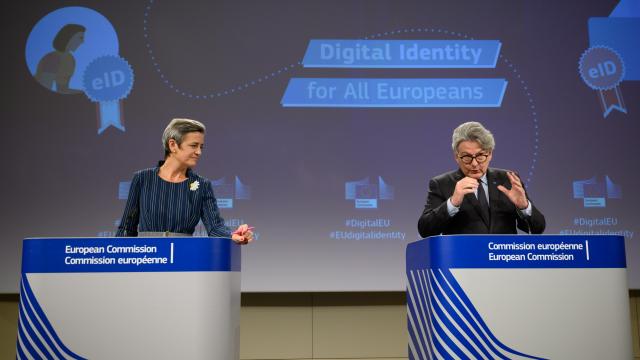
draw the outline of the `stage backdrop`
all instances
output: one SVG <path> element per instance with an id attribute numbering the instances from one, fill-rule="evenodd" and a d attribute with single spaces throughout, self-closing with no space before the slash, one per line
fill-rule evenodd
<path id="1" fill-rule="evenodd" d="M 18 291 L 20 244 L 24 237 L 113 236 L 121 216 L 133 172 L 156 165 L 163 155 L 160 134 L 174 116 L 198 119 L 207 125 L 206 149 L 196 171 L 211 180 L 223 215 L 231 227 L 246 222 L 256 227 L 256 243 L 243 248 L 243 291 L 335 291 L 404 290 L 404 247 L 418 237 L 416 224 L 425 202 L 429 178 L 456 168 L 451 148 L 451 130 L 464 121 L 480 121 L 494 133 L 497 144 L 491 165 L 519 172 L 534 203 L 546 216 L 549 234 L 624 234 L 632 288 L 640 288 L 639 195 L 635 185 L 639 176 L 637 143 L 640 132 L 640 10 L 637 1 L 446 1 L 192 1 L 36 1 L 2 4 L 4 89 L 2 98 L 4 166 L 0 250 L 0 292 Z"/>

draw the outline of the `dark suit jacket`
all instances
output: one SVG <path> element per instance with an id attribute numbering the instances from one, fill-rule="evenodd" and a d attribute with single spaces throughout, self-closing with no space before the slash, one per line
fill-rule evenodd
<path id="1" fill-rule="evenodd" d="M 546 226 L 544 217 L 532 203 L 532 216 L 525 216 L 518 212 L 515 206 L 496 186 L 502 185 L 510 190 L 511 186 L 505 170 L 489 168 L 487 172 L 487 177 L 490 205 L 490 219 L 485 219 L 481 214 L 480 205 L 474 193 L 466 194 L 458 212 L 452 217 L 448 216 L 447 201 L 453 194 L 456 183 L 465 176 L 460 169 L 437 176 L 430 180 L 426 205 L 418 223 L 418 229 L 421 236 L 425 237 L 442 234 L 517 234 L 517 228 L 529 233 L 538 234 L 543 232 Z"/>

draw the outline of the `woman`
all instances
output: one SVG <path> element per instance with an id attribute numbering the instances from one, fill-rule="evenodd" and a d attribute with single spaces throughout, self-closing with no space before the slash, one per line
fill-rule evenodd
<path id="1" fill-rule="evenodd" d="M 47 54 L 39 61 L 36 72 L 35 77 L 39 83 L 50 90 L 65 94 L 79 94 L 84 91 L 69 88 L 69 82 L 75 71 L 75 60 L 72 53 L 83 43 L 86 29 L 84 26 L 76 24 L 67 24 L 59 31 L 53 41 L 54 51 Z"/>
<path id="2" fill-rule="evenodd" d="M 165 151 L 165 159 L 159 167 L 142 170 L 134 173 L 125 210 L 116 236 L 191 236 L 201 218 L 210 237 L 229 237 L 237 243 L 246 244 L 254 240 L 251 228 L 244 224 L 232 232 L 225 226 L 220 214 L 210 181 L 196 174 L 191 169 L 196 166 L 204 148 L 205 126 L 198 121 L 186 119 L 173 119 L 164 131 L 162 139 Z"/>

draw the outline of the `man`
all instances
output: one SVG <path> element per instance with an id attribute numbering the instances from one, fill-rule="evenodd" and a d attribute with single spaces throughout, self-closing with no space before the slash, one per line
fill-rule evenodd
<path id="1" fill-rule="evenodd" d="M 455 160 L 459 166 L 458 170 L 439 175 L 430 180 L 426 205 L 418 223 L 419 234 L 423 237 L 441 234 L 516 234 L 518 228 L 528 233 L 540 234 L 545 230 L 545 218 L 529 200 L 520 178 L 513 172 L 489 167 L 495 143 L 493 135 L 478 122 L 467 122 L 457 127 L 453 132 L 452 144 Z"/>

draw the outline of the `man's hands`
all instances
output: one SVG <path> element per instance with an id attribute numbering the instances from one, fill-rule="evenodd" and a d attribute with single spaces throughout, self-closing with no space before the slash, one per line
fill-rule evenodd
<path id="1" fill-rule="evenodd" d="M 520 179 L 514 172 L 508 170 L 507 175 L 511 184 L 511 190 L 506 189 L 503 185 L 498 185 L 497 187 L 502 193 L 506 195 L 509 199 L 519 210 L 523 210 L 527 208 L 529 204 L 529 202 L 526 196 L 524 188 Z"/>
<path id="2" fill-rule="evenodd" d="M 469 193 L 474 193 L 479 185 L 479 181 L 477 179 L 469 177 L 465 177 L 458 181 L 455 188 L 454 192 L 450 199 L 453 206 L 458 207 L 460 206 L 462 202 L 465 195 Z"/>
<path id="3" fill-rule="evenodd" d="M 508 189 L 502 185 L 498 185 L 497 187 L 519 210 L 523 210 L 527 208 L 529 204 L 524 188 L 520 179 L 514 172 L 508 170 L 507 175 L 511 184 L 511 189 Z M 479 180 L 471 177 L 465 177 L 456 183 L 456 186 L 453 194 L 450 199 L 453 206 L 458 207 L 460 206 L 466 194 L 475 192 L 479 185 Z"/>

